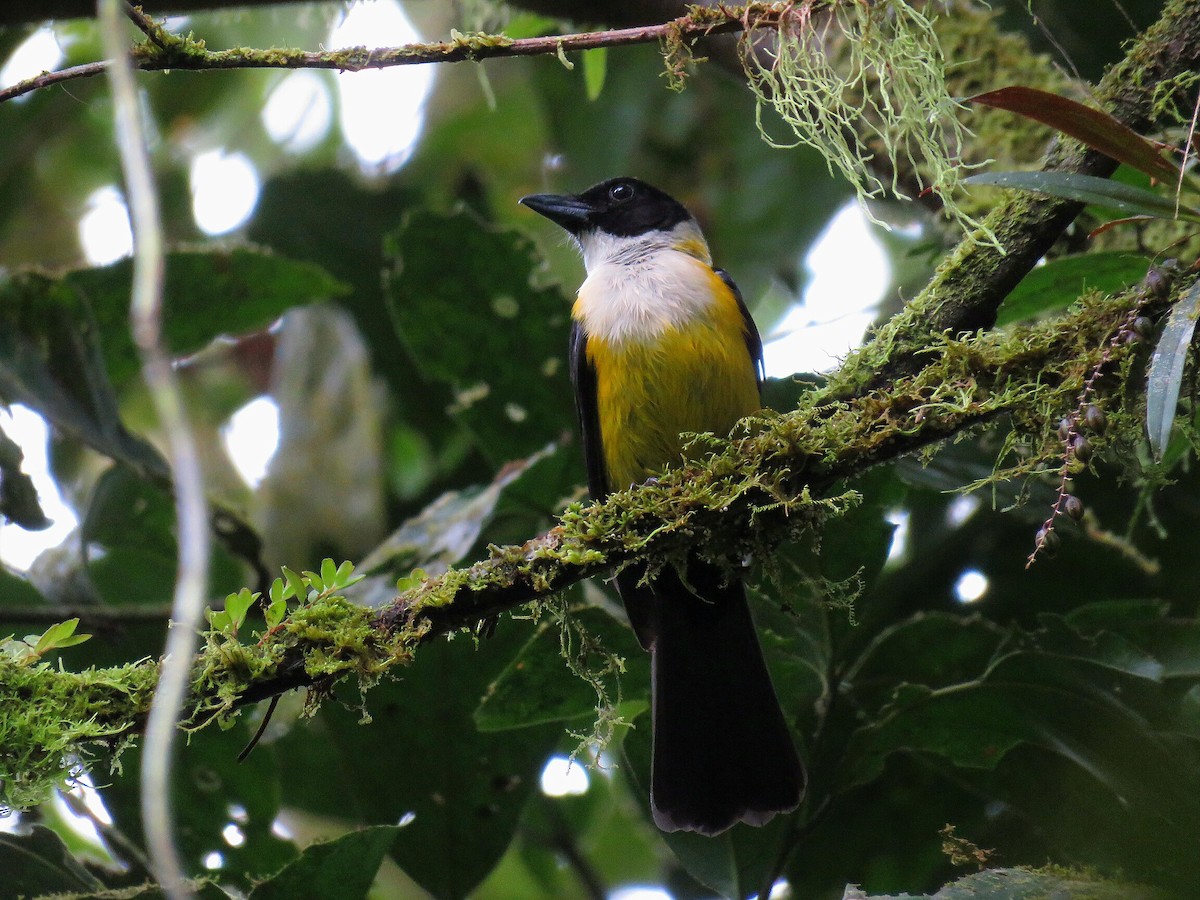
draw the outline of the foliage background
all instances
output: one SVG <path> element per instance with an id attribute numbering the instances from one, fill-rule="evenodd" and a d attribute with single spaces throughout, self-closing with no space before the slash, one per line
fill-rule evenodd
<path id="1" fill-rule="evenodd" d="M 193 873 L 242 890 L 297 861 L 254 895 L 332 880 L 327 896 L 361 895 L 378 861 L 377 896 L 604 897 L 625 886 L 660 885 L 678 897 L 752 893 L 783 879 L 794 897 L 840 896 L 847 883 L 873 893 L 930 892 L 967 871 L 943 847 L 946 824 L 1004 866 L 1062 863 L 1184 894 L 1197 887 L 1198 715 L 1194 480 L 1181 437 L 1169 490 L 1154 491 L 1100 463 L 1075 485 L 1098 525 L 1119 534 L 1129 554 L 1070 530 L 1056 559 L 1022 568 L 1053 487 L 1038 478 L 965 497 L 955 491 L 990 473 L 1007 430 L 1001 426 L 922 459 L 902 459 L 856 481 L 863 505 L 756 576 L 757 611 L 772 669 L 812 772 L 809 800 L 796 817 L 713 841 L 654 832 L 638 777 L 647 770 L 646 663 L 610 615 L 614 601 L 598 583 L 571 590 L 566 599 L 585 629 L 628 660 L 619 709 L 633 723 L 580 796 L 548 797 L 538 785 L 547 758 L 572 752 L 594 717 L 592 688 L 565 671 L 555 616 L 503 618 L 489 637 L 426 645 L 413 665 L 361 698 L 348 689 L 303 720 L 300 697 L 287 697 L 249 761 L 234 763 L 259 715 L 192 735 L 181 759 L 176 798 L 181 846 Z M 585 74 L 549 58 L 485 63 L 440 67 L 414 154 L 391 176 L 360 172 L 336 128 L 305 154 L 284 153 L 263 131 L 261 107 L 284 74 L 249 71 L 139 75 L 158 134 L 153 150 L 170 241 L 168 328 L 203 433 L 212 495 L 254 525 L 266 567 L 316 568 L 325 555 L 366 561 L 363 600 L 387 598 L 396 577 L 480 558 L 489 544 L 524 540 L 548 526 L 583 480 L 564 365 L 568 299 L 581 267 L 556 233 L 515 205 L 525 192 L 576 189 L 617 173 L 635 173 L 676 195 L 700 216 L 719 264 L 735 273 L 765 334 L 804 293 L 806 251 L 849 193 L 810 152 L 771 150 L 759 139 L 746 87 L 714 65 L 702 65 L 681 94 L 666 90 L 656 47 L 609 51 L 600 95 L 590 99 Z M 128 264 L 83 271 L 75 225 L 91 192 L 118 179 L 106 82 L 97 78 L 0 106 L 0 308 L 6 401 L 23 400 L 54 416 L 53 474 L 82 521 L 78 533 L 24 575 L 0 572 L 0 633 L 26 631 L 30 606 L 81 611 L 96 639 L 61 654 L 70 669 L 136 660 L 159 653 L 175 564 L 171 503 L 142 440 L 158 442 L 124 327 Z M 77 837 L 51 803 L 20 815 L 22 829 L 0 841 L 20 893 L 94 890 L 144 881 L 134 746 L 116 772 L 92 771 L 108 815 L 103 848 Z M 1065 55 L 1084 77 L 1096 78 L 1134 31 L 1113 3 L 1069 18 L 1060 4 L 1034 4 L 1040 27 L 1020 3 L 996 4 L 998 26 Z M 187 171 L 194 154 L 218 147 L 247 154 L 264 180 L 256 211 L 239 232 L 213 241 L 194 225 Z M 185 25 L 214 46 L 319 46 L 345 9 L 333 3 L 192 14 Z M 225 459 L 219 430 L 237 408 L 267 391 L 281 408 L 281 446 L 266 481 L 251 491 Z M 883 236 L 895 259 L 891 303 L 924 282 L 947 240 L 933 222 L 916 237 Z M 489 7 L 410 1 L 403 6 L 425 36 L 500 24 Z M 214 596 L 255 582 L 256 571 L 226 545 L 213 564 Z M 70 63 L 100 56 L 93 24 L 61 21 Z M 985 575 L 987 593 L 968 607 L 954 593 L 964 571 Z M 769 404 L 786 409 L 806 384 L 785 379 L 770 385 Z M 542 33 L 558 24 L 517 11 L 507 32 Z M 0 29 L 2 59 L 38 25 Z M 1160 3 L 1124 2 L 1136 25 L 1153 21 Z M 1072 282 L 1046 291 L 1046 308 L 1078 295 Z M 341 843 L 297 856 L 311 841 L 350 833 Z M 903 552 L 889 556 L 896 521 L 905 521 Z M 829 603 L 854 593 L 853 613 Z M 912 206 L 878 213 L 908 219 Z"/>

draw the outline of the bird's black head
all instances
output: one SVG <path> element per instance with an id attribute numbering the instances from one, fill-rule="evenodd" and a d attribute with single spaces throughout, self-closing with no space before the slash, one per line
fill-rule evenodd
<path id="1" fill-rule="evenodd" d="M 584 232 L 595 230 L 620 237 L 633 237 L 655 231 L 666 231 L 692 218 L 684 206 L 664 192 L 636 178 L 622 177 L 602 182 L 577 195 L 540 194 L 523 197 L 519 202 L 553 221 L 577 237 Z"/>

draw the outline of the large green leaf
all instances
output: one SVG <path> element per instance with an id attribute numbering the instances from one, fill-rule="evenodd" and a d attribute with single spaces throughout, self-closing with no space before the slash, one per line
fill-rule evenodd
<path id="1" fill-rule="evenodd" d="M 101 887 L 101 883 L 76 860 L 62 840 L 53 830 L 40 825 L 33 825 L 28 834 L 0 833 L 0 871 L 4 872 L 4 892 L 11 897 L 92 891 Z"/>
<path id="2" fill-rule="evenodd" d="M 71 286 L 36 273 L 5 278 L 0 274 L 0 401 L 22 403 L 40 413 L 63 435 L 71 437 L 141 472 L 166 477 L 166 466 L 161 456 L 148 444 L 128 432 L 122 424 L 102 351 L 103 333 L 90 305 Z"/>
<path id="3" fill-rule="evenodd" d="M 314 263 L 293 261 L 254 247 L 172 252 L 167 255 L 163 296 L 165 341 L 176 357 L 193 353 L 221 334 L 238 334 L 265 328 L 289 308 L 333 299 L 345 293 L 347 288 Z M 65 276 L 62 282 L 89 303 L 99 327 L 99 337 L 112 382 L 119 390 L 135 378 L 140 367 L 129 326 L 128 315 L 132 264 L 125 260 L 106 267 L 73 271 Z"/>
<path id="4" fill-rule="evenodd" d="M 327 702 L 314 719 L 300 723 L 274 746 L 290 763 L 283 785 L 284 803 L 309 812 L 358 824 L 404 823 L 390 851 L 405 872 L 439 898 L 463 897 L 487 876 L 510 842 L 525 800 L 536 785 L 543 762 L 564 731 L 560 725 L 545 725 L 509 732 L 482 734 L 471 717 L 488 685 L 524 643 L 529 633 L 526 624 L 502 619 L 490 637 L 480 638 L 476 650 L 468 636 L 425 643 L 397 681 L 376 686 L 364 699 L 372 721 L 363 725 L 358 710 Z"/>
<path id="5" fill-rule="evenodd" d="M 575 420 L 566 359 L 569 327 L 569 304 L 556 289 L 533 286 L 539 260 L 527 238 L 489 226 L 465 210 L 447 216 L 419 210 L 410 214 L 402 227 L 387 238 L 385 250 L 390 268 L 385 293 L 401 340 L 426 376 L 451 386 L 456 396 L 450 413 L 474 434 L 479 448 L 495 464 L 526 456 L 571 427 Z"/>
<path id="6" fill-rule="evenodd" d="M 627 625 L 617 622 L 606 612 L 595 607 L 569 611 L 570 623 L 567 627 L 553 619 L 543 622 L 509 664 L 489 686 L 475 714 L 475 721 L 481 731 L 499 731 L 550 722 L 580 720 L 597 715 L 598 695 L 593 687 L 568 671 L 563 651 L 569 648 L 577 665 L 585 669 L 603 666 L 607 663 L 595 650 L 584 655 L 583 651 L 597 641 L 602 652 L 615 654 L 624 660 L 624 672 L 619 675 L 619 689 L 615 673 L 602 677 L 611 702 L 636 702 L 644 709 L 648 705 L 650 680 L 649 657 L 637 643 Z M 563 627 L 569 628 L 568 644 L 564 644 Z M 580 721 L 575 727 L 588 727 Z"/>
<path id="7" fill-rule="evenodd" d="M 843 789 L 868 782 L 881 774 L 886 755 L 901 750 L 939 754 L 960 767 L 993 769 L 1007 753 L 1026 743 L 1062 756 L 1129 803 L 1177 822 L 1186 819 L 1199 786 L 1191 751 L 1156 730 L 1123 696 L 1136 703 L 1135 684 L 1122 684 L 1113 671 L 1068 658 L 1021 651 L 1003 657 L 976 680 L 939 688 L 910 684 L 899 685 L 878 717 L 858 731 L 849 744 L 843 772 Z"/>
<path id="8" fill-rule="evenodd" d="M 385 856 L 399 829 L 395 826 L 377 825 L 348 833 L 334 840 L 310 845 L 302 854 L 269 879 L 256 885 L 250 893 L 251 900 L 289 900 L 300 897 L 319 897 L 323 900 L 358 900 L 366 895 Z"/>
<path id="9" fill-rule="evenodd" d="M 1107 293 L 1117 291 L 1140 280 L 1146 273 L 1148 261 L 1143 255 L 1124 252 L 1096 252 L 1056 258 L 1033 269 L 1004 300 L 997 313 L 997 325 L 1002 326 L 1033 318 L 1042 314 L 1064 310 L 1090 289 Z"/>
<path id="10" fill-rule="evenodd" d="M 280 808 L 280 779 L 289 768 L 283 765 L 272 744 L 260 744 L 244 762 L 237 762 L 238 751 L 247 744 L 253 730 L 244 717 L 226 731 L 212 726 L 191 734 L 178 752 L 172 801 L 176 822 L 175 839 L 187 872 L 193 876 L 211 875 L 245 890 L 253 880 L 274 872 L 297 855 L 294 844 L 275 835 L 273 827 Z M 101 796 L 116 825 L 127 836 L 144 847 L 140 798 L 141 746 L 127 750 L 121 757 L 121 771 L 111 777 L 111 785 L 102 788 Z M 212 851 L 220 854 L 223 862 L 218 872 L 211 872 L 204 861 Z M 104 783 L 101 773 L 92 774 L 99 785 Z M 236 831 L 238 838 L 230 840 L 228 828 Z"/>

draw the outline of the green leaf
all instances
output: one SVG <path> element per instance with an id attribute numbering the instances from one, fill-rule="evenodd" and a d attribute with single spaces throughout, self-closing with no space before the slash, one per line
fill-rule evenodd
<path id="1" fill-rule="evenodd" d="M 172 252 L 167 255 L 164 290 L 164 337 L 173 355 L 194 353 L 222 334 L 240 334 L 265 328 L 291 307 L 326 301 L 345 294 L 348 289 L 316 264 L 287 259 L 257 247 L 240 247 L 229 249 Z M 127 259 L 106 267 L 80 270 L 67 274 L 62 282 L 89 302 L 99 327 L 99 337 L 112 383 L 120 390 L 138 376 L 140 364 L 128 325 L 131 262 Z M 221 315 L 212 315 L 216 302 Z"/>
<path id="2" fill-rule="evenodd" d="M 1081 174 L 1057 172 L 1002 172 L 977 174 L 964 179 L 964 183 L 970 185 L 986 185 L 1035 192 L 1106 208 L 1128 215 L 1146 215 L 1161 219 L 1200 222 L 1200 211 L 1185 205 L 1177 205 L 1174 199 L 1152 191 L 1103 178 Z"/>
<path id="3" fill-rule="evenodd" d="M 61 645 L 60 641 L 68 639 L 73 635 L 79 622 L 79 617 L 49 626 L 38 639 L 35 645 L 35 653 L 41 655 Z"/>
<path id="4" fill-rule="evenodd" d="M 385 291 L 399 337 L 427 377 L 451 386 L 457 396 L 450 413 L 474 435 L 477 448 L 496 465 L 527 456 L 548 444 L 575 422 L 566 355 L 569 329 L 569 303 L 556 289 L 533 286 L 540 261 L 530 241 L 517 233 L 488 226 L 466 210 L 447 215 L 422 211 L 409 214 L 403 227 L 389 236 L 385 246 L 390 266 Z M 452 277 L 446 268 L 447 259 L 455 259 Z"/>
<path id="5" fill-rule="evenodd" d="M 282 762 L 270 737 L 259 743 L 244 761 L 236 762 L 238 752 L 250 739 L 253 727 L 244 714 L 227 730 L 209 727 L 190 734 L 175 765 L 172 799 L 177 824 L 176 839 L 186 871 L 192 878 L 212 874 L 205 866 L 205 856 L 218 849 L 225 861 L 220 874 L 221 881 L 248 891 L 253 880 L 271 875 L 298 855 L 294 844 L 277 836 L 272 830 L 280 810 L 280 779 L 305 776 Z M 120 774 L 109 777 L 106 769 L 99 772 L 109 784 L 101 788 L 101 797 L 117 825 L 133 842 L 144 843 L 141 817 L 140 778 L 143 747 L 133 745 L 122 754 Z M 227 841 L 226 834 L 231 825 L 241 837 L 241 842 Z M 286 716 L 287 699 L 278 714 Z"/>
<path id="6" fill-rule="evenodd" d="M 302 854 L 269 879 L 256 885 L 250 893 L 251 900 L 290 900 L 297 897 L 318 897 L 330 900 L 357 900 L 367 895 L 390 845 L 400 830 L 398 826 L 378 825 L 351 832 L 331 841 L 312 844 L 305 849 Z"/>
<path id="7" fill-rule="evenodd" d="M 997 325 L 1002 326 L 1031 319 L 1043 314 L 1065 310 L 1089 289 L 1112 294 L 1140 280 L 1146 272 L 1149 263 L 1143 255 L 1125 252 L 1096 252 L 1056 258 L 1033 269 L 1004 300 L 997 313 Z"/>
<path id="8" fill-rule="evenodd" d="M 322 560 L 320 567 L 320 577 L 321 581 L 326 588 L 336 587 L 338 579 L 338 568 L 330 557 Z"/>
<path id="9" fill-rule="evenodd" d="M 299 574 L 284 565 L 281 570 L 292 596 L 296 597 L 301 602 L 307 601 L 308 586 L 303 577 Z"/>
<path id="10" fill-rule="evenodd" d="M 28 834 L 0 833 L 0 871 L 4 872 L 4 892 L 11 897 L 25 896 L 34 897 L 50 894 L 98 890 L 102 884 L 82 866 L 55 832 L 35 823 Z"/>
<path id="11" fill-rule="evenodd" d="M 313 719 L 301 721 L 274 746 L 289 761 L 284 804 L 327 817 L 364 824 L 405 822 L 392 846 L 392 858 L 435 897 L 463 897 L 488 875 L 511 842 L 521 811 L 551 750 L 563 735 L 561 725 L 542 725 L 517 731 L 481 734 L 471 717 L 484 691 L 529 637 L 528 624 L 501 618 L 492 634 L 473 647 L 470 637 L 424 644 L 400 682 L 385 682 L 373 688 L 364 700 L 372 721 L 364 725 L 358 708 L 327 702 Z M 402 775 L 380 769 L 380 748 L 401 767 Z M 305 772 L 320 772 L 320 778 L 307 777 Z M 329 766 L 330 753 L 340 764 Z"/>
<path id="12" fill-rule="evenodd" d="M 1000 109 L 1004 109 L 1053 127 L 1117 161 L 1131 166 L 1158 180 L 1173 184 L 1179 177 L 1179 169 L 1164 158 L 1154 144 L 1107 113 L 1055 94 L 1029 87 L 1013 86 L 973 96 L 969 101 Z"/>
<path id="13" fill-rule="evenodd" d="M 252 592 L 247 588 L 242 588 L 239 592 L 227 596 L 225 602 L 225 611 L 229 618 L 232 629 L 235 633 L 242 627 L 249 609 L 261 595 L 256 592 Z"/>
<path id="14" fill-rule="evenodd" d="M 564 658 L 560 623 L 545 620 L 488 688 L 474 714 L 474 719 L 481 732 L 500 731 L 545 723 L 578 720 L 596 716 L 598 699 L 593 687 L 570 673 Z M 637 643 L 627 625 L 618 622 L 600 608 L 587 607 L 570 612 L 576 627 L 582 628 L 608 651 L 625 659 L 625 672 L 619 676 L 619 693 L 613 675 L 605 678 L 611 699 L 621 698 L 623 703 L 636 702 L 648 707 L 650 678 L 649 657 Z M 604 660 L 593 657 L 576 660 L 583 667 L 603 665 Z"/>
<path id="15" fill-rule="evenodd" d="M 1192 287 L 1172 308 L 1157 344 L 1149 368 L 1146 400 L 1147 406 L 1147 429 L 1151 448 L 1157 459 L 1161 458 L 1169 443 L 1188 355 L 1200 313 L 1200 283 Z"/>
<path id="16" fill-rule="evenodd" d="M 91 307 L 70 285 L 36 273 L 8 277 L 0 276 L 0 402 L 19 402 L 42 414 L 62 436 L 78 441 L 139 471 L 166 478 L 168 467 L 155 449 L 125 429 L 119 414 L 116 396 L 101 352 L 102 332 Z"/>
<path id="17" fill-rule="evenodd" d="M 30 476 L 22 470 L 23 454 L 19 446 L 0 429 L 0 519 L 6 519 L 26 530 L 35 531 L 47 529 L 53 523 L 46 516 L 40 505 L 37 490 Z"/>
<path id="18" fill-rule="evenodd" d="M 898 685 L 883 712 L 855 733 L 848 746 L 839 790 L 870 782 L 881 775 L 885 757 L 896 750 L 937 754 L 959 767 L 992 771 L 1009 752 L 1021 745 L 1035 746 L 1065 759 L 1131 807 L 1131 815 L 1159 815 L 1182 822 L 1195 814 L 1195 797 L 1200 788 L 1195 747 L 1184 746 L 1169 735 L 1158 732 L 1137 710 L 1137 681 L 1124 680 L 1111 669 L 1037 652 L 1017 652 L 1004 656 L 977 679 L 940 688 L 909 684 Z"/>
<path id="19" fill-rule="evenodd" d="M 594 102 L 602 93 L 606 77 L 607 67 L 607 47 L 599 47 L 594 49 L 586 51 L 582 54 L 582 66 L 587 96 L 589 100 Z"/>

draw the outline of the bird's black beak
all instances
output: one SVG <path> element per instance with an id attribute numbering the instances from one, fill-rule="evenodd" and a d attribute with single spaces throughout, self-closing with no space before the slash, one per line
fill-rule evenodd
<path id="1" fill-rule="evenodd" d="M 554 222 L 572 234 L 577 234 L 587 227 L 590 216 L 594 211 L 590 205 L 577 197 L 571 195 L 536 194 L 523 197 L 519 202 Z"/>

